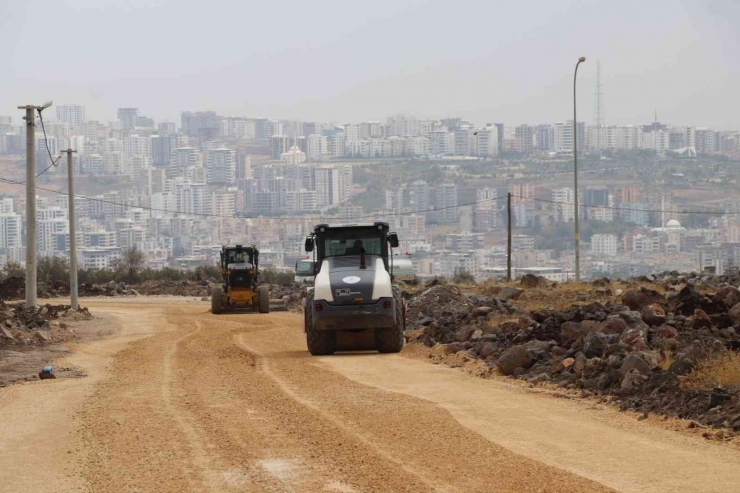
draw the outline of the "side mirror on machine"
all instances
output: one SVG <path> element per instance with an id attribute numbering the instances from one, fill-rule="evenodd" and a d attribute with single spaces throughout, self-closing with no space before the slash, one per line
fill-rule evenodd
<path id="1" fill-rule="evenodd" d="M 306 237 L 304 247 L 306 252 L 312 252 L 314 248 L 314 241 L 312 237 Z"/>
<path id="2" fill-rule="evenodd" d="M 399 246 L 399 240 L 397 234 L 398 233 L 392 232 L 388 234 L 388 240 L 390 244 L 391 248 L 398 248 Z"/>

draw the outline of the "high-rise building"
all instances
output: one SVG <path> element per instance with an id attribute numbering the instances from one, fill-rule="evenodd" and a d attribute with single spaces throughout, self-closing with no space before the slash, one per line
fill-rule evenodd
<path id="1" fill-rule="evenodd" d="M 169 166 L 173 150 L 178 147 L 178 141 L 176 136 L 172 135 L 151 136 L 151 150 L 152 164 L 155 166 Z"/>
<path id="2" fill-rule="evenodd" d="M 216 149 L 209 149 L 204 152 L 204 166 L 206 170 L 206 179 L 208 184 L 223 184 L 230 185 L 235 183 L 236 179 L 236 154 L 234 150 L 226 148 L 220 148 Z"/>
<path id="3" fill-rule="evenodd" d="M 157 124 L 157 131 L 160 136 L 166 136 L 173 135 L 177 133 L 176 124 L 173 122 L 161 122 Z"/>
<path id="4" fill-rule="evenodd" d="M 416 180 L 409 185 L 409 204 L 413 212 L 425 212 L 429 210 L 429 187 L 427 182 L 422 180 Z"/>
<path id="5" fill-rule="evenodd" d="M 437 207 L 438 211 L 437 218 L 440 223 L 447 224 L 453 224 L 458 222 L 458 189 L 456 184 L 452 183 L 442 183 L 437 189 Z"/>
<path id="6" fill-rule="evenodd" d="M 554 147 L 554 136 L 553 127 L 547 124 L 543 124 L 537 126 L 535 130 L 535 146 L 537 150 L 544 151 L 551 151 Z"/>
<path id="7" fill-rule="evenodd" d="M 308 136 L 308 146 L 307 159 L 313 161 L 320 161 L 324 157 L 328 157 L 330 153 L 329 152 L 328 140 L 324 135 L 314 134 Z"/>
<path id="8" fill-rule="evenodd" d="M 567 153 L 573 153 L 573 121 L 570 120 L 565 122 L 557 122 L 554 127 L 554 148 L 556 152 Z M 578 122 L 577 126 L 578 130 L 578 144 L 580 149 L 585 149 L 586 142 L 585 137 L 585 122 Z"/>
<path id="9" fill-rule="evenodd" d="M 515 128 L 515 136 L 518 141 L 518 152 L 526 153 L 527 154 L 531 153 L 533 149 L 535 130 L 534 128 L 528 125 L 521 125 Z"/>
<path id="10" fill-rule="evenodd" d="M 340 203 L 340 178 L 336 168 L 332 165 L 322 165 L 314 167 L 314 176 L 315 190 L 317 194 L 317 204 L 319 207 L 332 206 Z"/>
<path id="11" fill-rule="evenodd" d="M 181 116 L 181 121 L 182 133 L 190 136 L 199 138 L 201 142 L 206 142 L 216 140 L 220 137 L 221 126 L 220 121 L 221 118 L 213 111 L 205 112 L 183 112 Z"/>
<path id="12" fill-rule="evenodd" d="M 138 112 L 138 108 L 119 108 L 117 113 L 118 119 L 122 122 L 123 130 L 127 132 L 133 129 L 137 125 Z"/>
<path id="13" fill-rule="evenodd" d="M 0 213 L 0 248 L 6 249 L 8 248 L 21 247 L 22 229 L 21 215 L 10 212 Z"/>
<path id="14" fill-rule="evenodd" d="M 477 131 L 477 155 L 480 157 L 490 157 L 498 155 L 501 148 L 502 142 L 498 140 L 499 134 L 504 132 L 502 130 L 500 133 L 498 128 L 494 126 L 488 126 Z"/>
<path id="15" fill-rule="evenodd" d="M 552 190 L 553 196 L 552 200 L 557 203 L 558 203 L 560 211 L 560 220 L 564 222 L 569 222 L 574 220 L 575 216 L 575 196 L 573 188 L 560 188 Z"/>
<path id="16" fill-rule="evenodd" d="M 67 123 L 73 128 L 79 126 L 86 120 L 85 115 L 85 106 L 73 104 L 56 105 L 57 120 Z"/>
<path id="17" fill-rule="evenodd" d="M 173 149 L 170 161 L 170 168 L 175 174 L 179 174 L 186 168 L 198 165 L 198 149 L 191 147 L 186 147 L 184 148 L 179 148 Z"/>

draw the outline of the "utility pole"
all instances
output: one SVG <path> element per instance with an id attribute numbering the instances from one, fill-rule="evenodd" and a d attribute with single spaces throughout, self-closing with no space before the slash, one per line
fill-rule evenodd
<path id="1" fill-rule="evenodd" d="M 35 169 L 35 112 L 38 107 L 33 105 L 25 105 L 17 108 L 26 110 L 26 151 L 27 170 L 26 183 L 26 265 L 25 288 L 26 299 L 25 306 L 28 308 L 37 306 L 37 267 L 36 260 L 37 238 L 36 222 Z"/>
<path id="2" fill-rule="evenodd" d="M 512 243 L 512 218 L 511 203 L 512 193 L 509 192 L 507 195 L 507 214 L 508 218 L 507 225 L 507 280 L 512 281 L 511 272 Z"/>
<path id="3" fill-rule="evenodd" d="M 574 71 L 574 81 L 573 92 L 574 96 L 573 103 L 574 109 L 573 132 L 573 144 L 574 166 L 574 204 L 575 212 L 574 217 L 575 233 L 574 237 L 575 241 L 575 269 L 576 281 L 580 283 L 580 271 L 579 218 L 578 181 L 577 154 L 577 139 L 578 135 L 577 128 L 576 101 L 576 81 L 578 66 L 582 63 L 586 61 L 586 57 L 580 57 Z"/>
<path id="4" fill-rule="evenodd" d="M 26 277 L 25 281 L 26 299 L 26 308 L 37 307 L 37 269 L 36 254 L 37 244 L 35 180 L 36 176 L 35 155 L 35 116 L 34 111 L 40 112 L 52 105 L 50 101 L 41 106 L 27 105 L 16 108 L 26 110 L 26 152 L 27 169 L 26 186 Z"/>
<path id="5" fill-rule="evenodd" d="M 71 307 L 76 310 L 78 309 L 78 292 L 77 269 L 76 244 L 75 218 L 74 195 L 73 172 L 73 163 L 72 154 L 77 152 L 69 148 L 60 152 L 67 153 L 68 171 L 68 191 L 69 223 L 70 247 L 69 255 L 70 255 L 69 265 L 70 271 L 70 285 Z"/>

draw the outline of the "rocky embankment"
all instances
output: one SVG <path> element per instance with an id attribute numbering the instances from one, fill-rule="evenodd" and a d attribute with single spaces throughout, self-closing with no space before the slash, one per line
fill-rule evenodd
<path id="1" fill-rule="evenodd" d="M 670 274 L 633 280 L 625 290 L 613 288 L 608 280 L 600 280 L 583 288 L 588 294 L 598 292 L 601 300 L 575 304 L 561 309 L 543 308 L 528 310 L 516 302 L 527 289 L 558 289 L 545 281 L 524 280 L 523 287 L 502 286 L 496 296 L 465 294 L 456 286 L 441 285 L 433 286 L 410 298 L 407 306 L 408 340 L 426 344 L 460 360 L 479 360 L 493 371 L 532 383 L 580 390 L 584 396 L 605 396 L 625 409 L 691 419 L 691 426 L 707 428 L 707 437 L 722 438 L 740 432 L 740 293 L 736 286 L 740 278 Z"/>
<path id="2" fill-rule="evenodd" d="M 34 308 L 26 308 L 23 303 L 16 303 L 10 304 L 0 301 L 0 348 L 19 348 L 67 340 L 74 336 L 74 331 L 66 324 L 71 321 L 88 320 L 93 318 L 87 308 L 72 309 L 69 305 L 45 305 Z"/>

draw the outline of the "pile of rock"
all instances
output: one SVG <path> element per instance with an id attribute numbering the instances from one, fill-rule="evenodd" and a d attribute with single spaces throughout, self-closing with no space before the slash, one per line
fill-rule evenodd
<path id="1" fill-rule="evenodd" d="M 559 310 L 544 309 L 500 323 L 480 323 L 490 311 L 479 312 L 470 298 L 460 311 L 450 312 L 429 323 L 423 316 L 425 307 L 418 307 L 409 315 L 415 317 L 413 322 L 425 325 L 423 333 L 411 338 L 431 345 L 445 343 L 445 353 L 450 354 L 462 351 L 507 375 L 523 379 L 534 384 L 548 382 L 559 387 L 583 390 L 585 394 L 614 396 L 626 408 L 694 419 L 702 426 L 713 426 L 740 431 L 740 388 L 689 390 L 682 387 L 681 382 L 701 361 L 727 351 L 740 350 L 740 290 L 727 285 L 711 295 L 700 294 L 688 283 L 669 297 L 645 287 L 627 290 L 619 301 L 595 302 Z"/>
<path id="2" fill-rule="evenodd" d="M 10 346 L 36 344 L 51 342 L 54 338 L 52 334 L 56 329 L 67 330 L 65 321 L 93 319 L 87 308 L 72 309 L 69 305 L 46 305 L 33 308 L 26 308 L 23 303 L 9 304 L 0 301 L 0 346 Z"/>
<path id="3" fill-rule="evenodd" d="M 516 312 L 516 308 L 508 304 L 507 300 L 492 296 L 482 295 L 467 296 L 455 285 L 436 285 L 411 298 L 408 302 L 406 308 L 407 328 L 410 340 L 421 340 L 429 346 L 439 343 L 446 344 L 452 343 L 461 344 L 481 336 L 486 329 L 491 328 L 490 320 L 497 315 L 509 315 Z M 499 294 L 510 299 L 518 295 L 518 288 L 504 288 L 506 291 Z M 454 346 L 450 349 L 461 349 L 461 346 Z"/>

